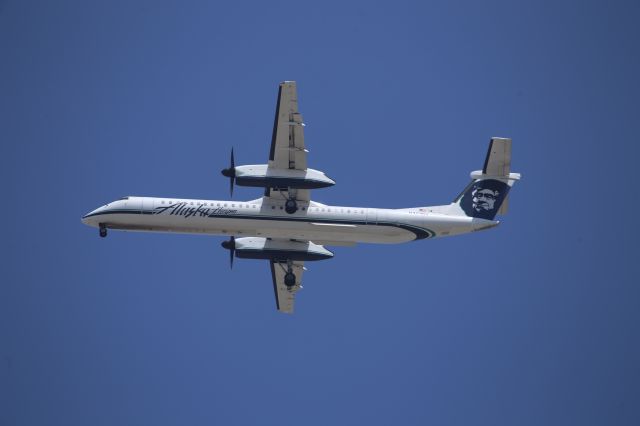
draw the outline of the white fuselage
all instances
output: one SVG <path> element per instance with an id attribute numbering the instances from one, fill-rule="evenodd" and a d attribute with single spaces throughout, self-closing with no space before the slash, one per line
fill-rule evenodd
<path id="1" fill-rule="evenodd" d="M 94 210 L 82 218 L 83 223 L 91 226 L 133 231 L 191 233 L 239 237 L 246 236 L 308 240 L 326 244 L 381 243 L 400 243 L 420 239 L 461 234 L 495 226 L 499 222 L 461 216 L 453 216 L 431 212 L 429 208 L 403 209 L 385 209 L 331 206 L 314 203 L 300 203 L 297 213 L 287 214 L 284 210 L 284 199 L 280 202 L 267 199 L 260 199 L 247 202 L 144 197 L 125 197 Z"/>

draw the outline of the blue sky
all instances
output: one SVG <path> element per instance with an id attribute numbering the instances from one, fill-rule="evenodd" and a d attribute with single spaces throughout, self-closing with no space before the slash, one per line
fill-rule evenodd
<path id="1" fill-rule="evenodd" d="M 636 176 L 640 109 L 639 7 L 633 2 L 146 2 L 0 1 L 0 113 L 3 245 L 0 297 L 0 425 L 245 424 L 400 424 L 637 425 L 640 421 L 640 347 L 637 274 Z M 276 313 L 267 262 L 238 260 L 233 271 L 217 237 L 112 232 L 105 240 L 80 223 L 81 214 L 123 195 L 171 196 L 226 199 L 229 182 L 220 175 L 233 145 L 238 164 L 264 163 L 268 154 L 278 81 L 297 80 L 310 164 L 338 181 L 335 187 L 313 192 L 314 200 L 331 204 L 396 208 L 447 203 L 467 184 L 469 171 L 481 168 L 490 136 L 513 137 L 513 169 L 525 177 L 511 193 L 511 208 L 500 227 L 489 232 L 395 246 L 371 245 L 335 249 L 335 259 L 310 265 L 292 317 Z M 235 200 L 257 198 L 258 189 L 236 188 Z"/>

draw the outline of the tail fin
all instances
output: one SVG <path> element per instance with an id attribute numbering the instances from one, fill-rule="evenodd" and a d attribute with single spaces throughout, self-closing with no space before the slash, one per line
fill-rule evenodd
<path id="1" fill-rule="evenodd" d="M 510 172 L 511 154 L 511 139 L 495 137 L 491 139 L 483 170 L 471 172 L 472 181 L 454 201 L 452 207 L 467 216 L 491 220 L 499 213 L 504 215 L 508 209 L 507 196 L 515 181 L 520 179 L 520 174 Z"/>

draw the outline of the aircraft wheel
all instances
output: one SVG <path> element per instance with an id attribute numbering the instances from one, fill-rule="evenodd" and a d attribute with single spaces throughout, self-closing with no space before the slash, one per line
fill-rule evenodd
<path id="1" fill-rule="evenodd" d="M 99 232 L 100 237 L 104 238 L 105 237 L 107 236 L 107 228 L 105 227 L 100 227 Z"/>
<path id="2" fill-rule="evenodd" d="M 285 210 L 288 214 L 292 214 L 296 212 L 297 210 L 297 204 L 295 200 L 290 199 L 285 202 Z"/>
<path id="3" fill-rule="evenodd" d="M 285 274 L 284 280 L 285 284 L 287 287 L 291 287 L 295 285 L 296 279 L 296 278 L 295 274 L 289 272 Z"/>

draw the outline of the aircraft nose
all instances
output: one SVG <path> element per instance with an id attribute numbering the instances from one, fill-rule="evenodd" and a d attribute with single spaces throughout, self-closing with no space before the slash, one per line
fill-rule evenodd
<path id="1" fill-rule="evenodd" d="M 83 224 L 88 225 L 89 223 L 89 219 L 92 212 L 90 212 L 82 216 L 81 221 Z"/>
<path id="2" fill-rule="evenodd" d="M 81 222 L 84 224 L 89 226 L 93 225 L 94 219 L 93 221 L 93 216 L 101 210 L 104 209 L 101 207 L 96 209 L 89 212 L 83 216 L 82 215 Z"/>

